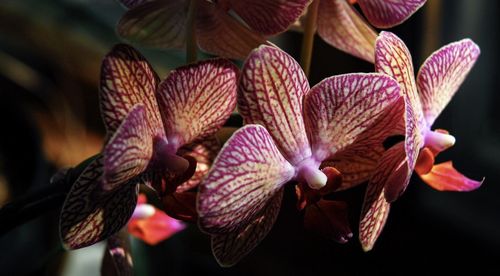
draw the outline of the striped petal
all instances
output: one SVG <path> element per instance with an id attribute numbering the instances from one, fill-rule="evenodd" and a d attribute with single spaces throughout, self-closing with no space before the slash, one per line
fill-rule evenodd
<path id="1" fill-rule="evenodd" d="M 129 114 L 104 148 L 103 152 L 104 160 L 104 179 L 103 188 L 106 190 L 111 190 L 144 172 L 148 165 L 153 153 L 153 138 L 150 131 L 145 123 L 147 119 L 144 106 L 142 104 L 138 104 L 132 108 Z"/>
<path id="2" fill-rule="evenodd" d="M 272 0 L 230 0 L 231 9 L 233 9 L 250 27 L 252 29 L 263 35 L 274 35 L 283 32 L 299 18 L 304 12 L 307 6 L 312 1 L 308 0 L 290 0 L 286 1 Z"/>
<path id="3" fill-rule="evenodd" d="M 401 24 L 425 4 L 426 0 L 358 0 L 361 9 L 371 24 L 379 28 L 389 28 Z"/>
<path id="4" fill-rule="evenodd" d="M 199 224 L 204 231 L 213 234 L 225 234 L 245 228 L 266 207 L 268 203 L 280 190 L 282 186 L 294 176 L 295 170 L 284 158 L 275 145 L 270 135 L 264 127 L 257 125 L 247 125 L 239 130 L 228 140 L 216 159 L 212 168 L 205 179 L 200 185 L 198 203 L 198 211 L 200 218 Z"/>
<path id="5" fill-rule="evenodd" d="M 227 13 L 220 5 L 216 5 L 207 1 L 199 1 L 199 6 L 197 20 L 197 34 L 198 44 L 201 49 L 209 53 L 222 57 L 238 59 L 242 60 L 255 48 L 262 44 L 266 43 L 266 39 L 257 33 L 249 29 Z"/>
<path id="6" fill-rule="evenodd" d="M 176 192 L 181 193 L 192 189 L 197 187 L 209 170 L 217 154 L 220 150 L 221 146 L 215 136 L 211 136 L 207 138 L 200 141 L 196 141 L 192 143 L 185 146 L 181 147 L 177 154 L 181 156 L 185 155 L 189 155 L 195 159 L 197 163 L 195 172 L 193 176 L 187 181 L 183 183 L 177 187 Z"/>
<path id="7" fill-rule="evenodd" d="M 103 158 L 99 157 L 88 166 L 73 185 L 67 197 L 63 206 L 60 218 L 60 233 L 63 245 L 67 249 L 76 249 L 89 246 L 105 239 L 118 232 L 127 223 L 135 208 L 137 200 L 138 189 L 138 185 L 131 183 L 123 185 L 112 191 L 107 193 L 102 193 L 100 181 L 103 174 Z"/>
<path id="8" fill-rule="evenodd" d="M 430 186 L 435 189 L 441 191 L 471 191 L 479 188 L 484 180 L 480 181 L 477 181 L 470 179 L 463 175 L 454 168 L 451 160 L 446 162 L 434 165 L 430 171 L 426 174 L 419 174 L 423 181 Z"/>
<path id="9" fill-rule="evenodd" d="M 465 39 L 445 46 L 433 53 L 423 64 L 417 76 L 417 84 L 422 102 L 424 115 L 428 125 L 431 126 L 440 113 L 444 109 L 458 89 L 472 68 L 480 54 L 480 49 L 471 39 Z"/>
<path id="10" fill-rule="evenodd" d="M 113 134 L 122 123 L 136 104 L 143 104 L 144 106 L 147 120 L 145 122 L 154 133 L 161 135 L 163 132 L 160 115 L 154 94 L 158 83 L 158 78 L 149 64 L 142 55 L 133 48 L 124 44 L 120 44 L 115 46 L 105 58 L 102 64 L 101 73 L 100 102 L 101 112 L 105 126 L 109 136 Z"/>
<path id="11" fill-rule="evenodd" d="M 144 46 L 160 48 L 181 48 L 185 45 L 186 35 L 187 11 L 190 0 L 185 0 L 165 1 L 160 0 L 156 1 L 142 1 L 145 2 L 126 12 L 117 25 L 117 31 L 120 37 L 130 42 L 139 43 Z"/>
<path id="12" fill-rule="evenodd" d="M 326 79 L 314 86 L 306 97 L 304 103 L 305 120 L 315 158 L 321 161 L 332 158 L 334 154 L 341 151 L 354 142 L 358 136 L 368 129 L 386 109 L 400 97 L 398 84 L 391 78 L 381 74 L 366 74 L 360 73 L 335 76 Z"/>
<path id="13" fill-rule="evenodd" d="M 347 205 L 346 202 L 325 200 L 323 199 L 318 202 L 306 208 L 304 218 L 304 225 L 307 230 L 320 235 L 328 239 L 333 240 L 339 243 L 346 243 L 353 235 L 349 225 Z"/>
<path id="14" fill-rule="evenodd" d="M 387 74 L 397 80 L 400 85 L 402 94 L 405 99 L 406 108 L 405 113 L 406 136 L 405 145 L 405 149 L 407 153 L 407 157 L 410 170 L 414 168 L 416 159 L 420 150 L 424 143 L 422 132 L 426 129 L 425 121 L 423 116 L 422 107 L 419 96 L 417 92 L 414 76 L 414 71 L 411 56 L 404 42 L 395 35 L 388 32 L 382 32 L 376 42 L 376 64 L 375 62 L 376 71 Z"/>
<path id="15" fill-rule="evenodd" d="M 178 147 L 190 143 L 196 139 L 205 137 L 215 133 L 225 122 L 235 108 L 238 71 L 237 67 L 227 60 L 221 59 L 213 59 L 178 68 L 170 73 L 168 77 L 160 84 L 157 95 L 161 113 L 169 144 L 174 144 Z"/>
<path id="16" fill-rule="evenodd" d="M 119 0 L 120 3 L 126 7 L 130 9 L 138 6 L 142 4 L 147 2 L 151 2 L 155 0 Z"/>
<path id="17" fill-rule="evenodd" d="M 344 0 L 322 0 L 319 5 L 318 16 L 318 22 L 317 29 L 319 36 L 332 46 L 343 51 L 372 63 L 374 62 L 374 53 L 375 41 L 377 36 L 376 32 L 372 29 L 349 3 Z"/>
<path id="18" fill-rule="evenodd" d="M 267 235 L 274 224 L 279 213 L 283 193 L 283 189 L 280 189 L 278 193 L 274 195 L 263 209 L 259 211 L 246 227 L 227 234 L 217 235 L 212 236 L 212 251 L 217 261 L 221 266 L 226 267 L 232 266 L 239 262 L 244 257 L 252 251 Z"/>
<path id="19" fill-rule="evenodd" d="M 250 54 L 243 67 L 238 90 L 238 108 L 246 124 L 259 124 L 265 126 L 287 160 L 295 164 L 309 157 L 311 152 L 305 129 L 302 113 L 303 98 L 309 90 L 309 84 L 299 64 L 288 54 L 277 48 L 266 46 L 261 46 Z"/>

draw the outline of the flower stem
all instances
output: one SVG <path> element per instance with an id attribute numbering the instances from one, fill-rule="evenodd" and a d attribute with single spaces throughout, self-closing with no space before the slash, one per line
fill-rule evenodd
<path id="1" fill-rule="evenodd" d="M 304 71 L 306 76 L 308 77 L 310 72 L 310 67 L 313 49 L 314 41 L 314 36 L 316 31 L 317 17 L 319 2 L 319 0 L 314 0 L 310 5 L 307 12 L 302 43 L 301 52 L 301 56 L 300 63 Z"/>
<path id="2" fill-rule="evenodd" d="M 191 63 L 196 62 L 197 58 L 197 53 L 196 30 L 196 16 L 198 5 L 198 0 L 191 0 L 189 6 L 187 17 L 187 21 L 186 42 L 186 62 Z"/>

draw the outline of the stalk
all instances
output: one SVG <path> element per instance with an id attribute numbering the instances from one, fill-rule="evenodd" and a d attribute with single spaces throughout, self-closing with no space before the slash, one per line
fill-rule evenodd
<path id="1" fill-rule="evenodd" d="M 319 0 L 314 0 L 310 5 L 307 12 L 302 43 L 300 61 L 301 66 L 304 71 L 306 76 L 308 77 L 310 72 L 310 68 L 313 49 L 314 41 L 314 36 L 316 31 L 317 17 L 318 12 Z"/>

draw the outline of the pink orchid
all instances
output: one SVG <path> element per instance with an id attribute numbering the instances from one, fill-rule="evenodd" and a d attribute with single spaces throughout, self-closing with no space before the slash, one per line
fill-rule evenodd
<path id="1" fill-rule="evenodd" d="M 140 43 L 148 46 L 164 48 L 180 48 L 185 45 L 187 32 L 188 6 L 194 2 L 198 6 L 195 21 L 196 36 L 199 47 L 203 50 L 216 55 L 229 58 L 244 59 L 252 49 L 266 42 L 266 36 L 277 34 L 284 31 L 301 16 L 310 0 L 290 0 L 286 1 L 272 0 L 216 0 L 212 1 L 204 0 L 120 0 L 124 5 L 130 9 L 123 17 L 118 24 L 118 33 L 127 40 Z M 228 12 L 233 11 L 239 16 L 238 20 Z M 240 23 L 242 19 L 245 24 Z"/>
<path id="2" fill-rule="evenodd" d="M 105 58 L 102 65 L 100 95 L 101 112 L 108 136 L 107 140 L 101 153 L 82 173 L 72 187 L 65 201 L 60 218 L 60 231 L 64 247 L 74 249 L 90 245 L 106 238 L 120 230 L 127 222 L 132 215 L 137 203 L 138 184 L 146 184 L 155 189 L 162 197 L 174 193 L 177 199 L 186 197 L 194 203 L 194 196 L 187 196 L 187 191 L 197 185 L 197 181 L 182 183 L 194 174 L 196 169 L 207 171 L 207 167 L 196 166 L 196 159 L 203 160 L 182 153 L 182 147 L 188 147 L 195 156 L 196 142 L 207 150 L 211 147 L 205 143 L 203 139 L 212 135 L 219 129 L 235 108 L 238 70 L 232 63 L 223 59 L 208 60 L 173 70 L 165 80 L 161 82 L 147 61 L 134 49 L 126 45 L 116 45 Z"/>
<path id="3" fill-rule="evenodd" d="M 321 38 L 331 45 L 343 51 L 370 62 L 374 63 L 374 46 L 377 34 L 373 29 L 355 9 L 351 4 L 357 2 L 366 18 L 370 24 L 378 28 L 389 28 L 402 23 L 425 4 L 426 0 L 360 0 L 356 1 L 336 0 L 315 0 L 320 1 L 318 10 L 317 31 Z"/>
<path id="4" fill-rule="evenodd" d="M 418 73 L 416 82 L 414 76 L 414 72 L 411 56 L 405 44 L 394 34 L 387 32 L 382 32 L 376 42 L 376 71 L 383 73 L 395 78 L 401 86 L 401 91 L 405 100 L 405 113 L 393 122 L 403 127 L 399 134 L 405 135 L 405 140 L 388 149 L 381 158 L 377 169 L 368 185 L 360 225 L 360 239 L 364 250 L 371 250 L 386 221 L 390 208 L 390 204 L 404 192 L 414 169 L 425 183 L 440 191 L 470 191 L 476 189 L 481 185 L 483 181 L 474 181 L 461 174 L 453 168 L 451 161 L 434 165 L 434 156 L 452 146 L 455 142 L 455 138 L 446 131 L 430 129 L 434 122 L 456 92 L 473 66 L 480 53 L 479 47 L 468 38 L 445 46 L 433 53 L 424 63 Z"/>
<path id="5" fill-rule="evenodd" d="M 312 189 L 320 189 L 327 184 L 328 176 L 318 168 L 324 160 L 338 160 L 344 155 L 347 161 L 350 156 L 358 156 L 357 139 L 384 115 L 386 110 L 400 100 L 399 87 L 393 79 L 381 74 L 350 74 L 330 77 L 311 88 L 304 73 L 297 62 L 286 53 L 276 48 L 263 45 L 250 54 L 243 67 L 239 82 L 238 107 L 246 125 L 234 133 L 222 149 L 206 177 L 200 185 L 198 201 L 199 223 L 201 229 L 212 235 L 212 248 L 217 261 L 224 266 L 233 265 L 252 250 L 270 231 L 278 214 L 285 184 L 294 181 L 304 183 Z M 338 161 L 340 167 L 345 167 Z"/>
<path id="6" fill-rule="evenodd" d="M 127 226 L 129 233 L 137 238 L 138 238 L 150 245 L 155 245 L 160 242 L 167 239 L 176 233 L 185 229 L 186 225 L 181 221 L 175 219 L 169 216 L 154 206 L 147 203 L 147 199 L 145 195 L 141 194 L 138 199 L 137 205 Z"/>

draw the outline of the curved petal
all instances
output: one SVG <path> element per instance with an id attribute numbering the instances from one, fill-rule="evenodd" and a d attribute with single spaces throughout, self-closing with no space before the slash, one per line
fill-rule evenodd
<path id="1" fill-rule="evenodd" d="M 417 78 L 417 83 L 423 107 L 424 115 L 428 125 L 430 127 L 441 112 L 449 102 L 464 80 L 472 68 L 480 54 L 480 49 L 471 39 L 465 39 L 460 41 L 449 44 L 434 52 L 424 63 L 420 69 Z"/>
<path id="2" fill-rule="evenodd" d="M 126 7 L 130 9 L 138 6 L 142 4 L 147 2 L 151 2 L 155 0 L 117 0 Z"/>
<path id="3" fill-rule="evenodd" d="M 290 0 L 286 1 L 272 0 L 229 0 L 231 7 L 250 27 L 252 29 L 264 35 L 274 35 L 285 31 L 291 25 L 304 13 L 306 8 L 311 1 L 309 0 Z"/>
<path id="4" fill-rule="evenodd" d="M 175 69 L 169 75 L 160 85 L 157 94 L 159 104 L 167 137 L 169 144 L 175 144 L 178 148 L 195 140 L 215 133 L 225 122 L 235 108 L 238 72 L 238 68 L 229 61 L 224 59 L 213 59 L 189 65 Z"/>
<path id="5" fill-rule="evenodd" d="M 406 134 L 405 149 L 407 153 L 407 157 L 410 170 L 413 170 L 418 153 L 421 148 L 424 144 L 424 140 L 422 132 L 426 130 L 426 124 L 423 115 L 421 102 L 417 91 L 414 76 L 414 71 L 411 56 L 404 42 L 395 35 L 389 32 L 381 32 L 376 44 L 376 64 L 375 62 L 376 71 L 387 74 L 397 80 L 401 87 L 401 91 L 405 99 L 406 108 L 405 115 Z"/>
<path id="6" fill-rule="evenodd" d="M 238 97 L 238 108 L 246 124 L 259 124 L 264 126 L 269 132 L 277 145 L 287 160 L 295 164 L 309 157 L 311 153 L 302 115 L 303 98 L 309 90 L 309 84 L 299 64 L 290 56 L 278 48 L 267 46 L 262 46 L 252 52 L 243 66 L 242 73 L 239 84 Z"/>
<path id="7" fill-rule="evenodd" d="M 379 28 L 389 28 L 401 24 L 425 4 L 426 0 L 357 0 L 364 14 L 370 22 L 373 25 Z"/>
<path id="8" fill-rule="evenodd" d="M 484 180 L 477 181 L 470 179 L 463 175 L 454 168 L 451 160 L 443 163 L 437 164 L 432 167 L 431 171 L 426 174 L 419 174 L 422 180 L 427 184 L 433 188 L 440 191 L 471 191 L 476 189 L 480 187 Z"/>
<path id="9" fill-rule="evenodd" d="M 213 4 L 208 1 L 199 1 L 199 6 L 197 20 L 197 34 L 198 44 L 201 49 L 209 53 L 222 57 L 238 59 L 242 60 L 246 58 L 249 53 L 255 48 L 262 44 L 268 43 L 264 37 L 249 29 L 230 15 L 218 5 Z"/>
<path id="10" fill-rule="evenodd" d="M 195 172 L 193 176 L 188 180 L 177 187 L 176 190 L 177 193 L 181 193 L 192 189 L 198 186 L 198 185 L 202 180 L 208 172 L 213 163 L 213 162 L 221 148 L 221 146 L 215 136 L 212 136 L 200 141 L 196 141 L 180 148 L 177 154 L 181 156 L 185 155 L 189 155 L 195 159 L 197 163 Z"/>
<path id="11" fill-rule="evenodd" d="M 60 233 L 63 245 L 67 249 L 76 249 L 89 246 L 105 239 L 118 232 L 122 227 L 126 225 L 134 210 L 136 205 L 138 192 L 138 185 L 131 183 L 119 186 L 117 189 L 107 193 L 102 193 L 100 183 L 103 172 L 103 158 L 96 158 L 84 171 L 72 187 L 63 205 L 59 223 L 60 227 Z"/>
<path id="12" fill-rule="evenodd" d="M 268 234 L 275 222 L 280 210 L 283 193 L 283 189 L 280 189 L 269 201 L 265 207 L 257 213 L 246 227 L 227 234 L 217 235 L 212 236 L 212 251 L 217 261 L 221 266 L 226 267 L 233 266 L 254 249 Z"/>
<path id="13" fill-rule="evenodd" d="M 385 187 L 395 182 L 398 185 L 404 185 L 400 182 L 408 182 L 412 173 L 408 168 L 405 158 L 404 144 L 400 142 L 386 151 L 381 158 L 377 167 L 373 175 L 368 184 L 362 209 L 361 218 L 359 228 L 360 241 L 364 250 L 368 251 L 372 249 L 384 226 L 388 216 L 390 205 L 386 200 L 385 195 Z"/>
<path id="14" fill-rule="evenodd" d="M 176 219 L 188 222 L 196 222 L 198 216 L 196 210 L 196 206 L 197 194 L 194 192 L 176 192 L 166 195 L 162 200 L 164 209 L 168 215 Z"/>
<path id="15" fill-rule="evenodd" d="M 320 161 L 326 160 L 350 145 L 380 117 L 388 107 L 400 98 L 400 91 L 398 83 L 391 78 L 382 74 L 368 74 L 361 73 L 341 75 L 327 78 L 312 88 L 309 94 L 304 99 L 304 112 L 306 127 L 315 158 Z"/>
<path id="16" fill-rule="evenodd" d="M 132 255 L 128 238 L 128 234 L 121 232 L 112 236 L 107 239 L 106 247 L 101 267 L 101 275 L 114 276 L 134 276 L 133 269 Z"/>
<path id="17" fill-rule="evenodd" d="M 104 162 L 104 171 L 103 188 L 109 191 L 137 176 L 146 170 L 153 153 L 153 138 L 150 131 L 146 125 L 147 119 L 144 106 L 140 103 L 133 107 L 133 108 L 110 140 L 105 146 L 103 150 Z"/>
<path id="18" fill-rule="evenodd" d="M 121 37 L 130 42 L 137 43 L 150 47 L 165 48 L 181 48 L 185 45 L 186 33 L 187 15 L 189 0 L 164 1 L 160 0 L 158 1 L 145 1 L 141 4 L 126 12 L 117 25 L 117 32 Z"/>
<path id="19" fill-rule="evenodd" d="M 323 199 L 316 203 L 307 207 L 305 211 L 304 220 L 304 225 L 307 230 L 318 234 L 328 239 L 334 240 L 339 243 L 346 243 L 353 235 L 349 225 L 347 207 L 346 202 L 325 200 Z"/>
<path id="20" fill-rule="evenodd" d="M 377 34 L 365 21 L 357 12 L 346 0 L 321 0 L 319 5 L 318 14 L 318 20 L 317 31 L 320 37 L 328 43 L 336 48 L 372 63 L 374 62 L 374 50 Z"/>
<path id="21" fill-rule="evenodd" d="M 130 46 L 123 44 L 117 44 L 104 59 L 101 68 L 100 93 L 100 104 L 101 112 L 108 136 L 111 136 L 122 123 L 132 109 L 137 104 L 144 104 L 146 115 L 147 120 L 145 121 L 154 134 L 163 135 L 163 130 L 161 120 L 155 96 L 155 92 L 158 82 L 158 78 L 150 65 L 140 53 Z"/>
<path id="22" fill-rule="evenodd" d="M 205 179 L 200 185 L 198 201 L 199 224 L 202 229 L 211 234 L 224 234 L 245 228 L 267 205 L 270 199 L 279 192 L 282 186 L 294 176 L 295 171 L 291 164 L 287 162 L 279 151 L 266 129 L 258 125 L 247 125 L 239 130 L 228 140 L 216 159 L 212 168 Z"/>

